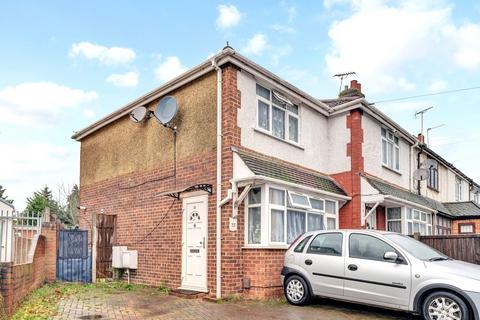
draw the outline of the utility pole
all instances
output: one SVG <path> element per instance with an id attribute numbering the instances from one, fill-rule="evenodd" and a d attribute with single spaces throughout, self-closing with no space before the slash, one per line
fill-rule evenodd
<path id="1" fill-rule="evenodd" d="M 433 108 L 433 106 L 431 106 L 415 113 L 415 117 L 416 119 L 419 114 L 421 117 L 421 134 L 423 137 L 424 131 L 424 113 L 425 113 L 429 110 Z"/>
<path id="2" fill-rule="evenodd" d="M 445 124 L 441 124 L 436 126 L 428 128 L 427 129 L 427 146 L 430 147 L 429 132 L 432 130 L 445 126 Z"/>

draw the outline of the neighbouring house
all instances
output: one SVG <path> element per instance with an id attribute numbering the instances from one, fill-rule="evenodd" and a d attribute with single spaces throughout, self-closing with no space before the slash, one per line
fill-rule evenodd
<path id="1" fill-rule="evenodd" d="M 138 268 L 128 275 L 135 282 L 205 292 L 218 298 L 232 293 L 254 298 L 278 296 L 282 291 L 279 277 L 285 250 L 296 237 L 308 230 L 344 228 L 374 228 L 411 234 L 418 232 L 423 234 L 450 233 L 460 213 L 445 202 L 478 200 L 478 185 L 426 146 L 422 138 L 413 136 L 367 101 L 361 91 L 361 84 L 354 80 L 338 99 L 319 100 L 227 47 L 215 56 L 73 135 L 81 144 L 80 177 L 81 228 L 90 230 L 97 216 L 114 216 L 113 244 L 138 250 Z M 138 123 L 130 120 L 129 115 L 135 108 L 145 107 L 151 112 L 165 96 L 175 97 L 178 107 L 178 113 L 168 126 L 159 125 L 154 116 Z M 423 168 L 431 173 L 428 180 L 418 180 L 417 168 Z M 98 266 L 109 259 L 103 250 L 96 260 Z M 94 233 L 92 250 L 100 239 Z"/>

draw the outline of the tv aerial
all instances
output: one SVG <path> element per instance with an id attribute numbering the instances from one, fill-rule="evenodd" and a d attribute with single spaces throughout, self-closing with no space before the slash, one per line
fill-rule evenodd
<path id="1" fill-rule="evenodd" d="M 356 75 L 356 72 L 346 72 L 344 73 L 339 73 L 334 75 L 333 77 L 337 77 L 340 78 L 340 83 L 339 94 L 342 90 L 343 79 L 344 79 L 352 75 Z"/>
<path id="2" fill-rule="evenodd" d="M 417 181 L 423 181 L 428 179 L 429 177 L 429 170 L 424 168 L 419 168 L 413 172 L 413 178 Z"/>

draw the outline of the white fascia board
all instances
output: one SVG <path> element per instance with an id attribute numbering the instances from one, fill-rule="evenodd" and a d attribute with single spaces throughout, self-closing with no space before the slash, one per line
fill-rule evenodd
<path id="1" fill-rule="evenodd" d="M 295 100 L 313 109 L 327 117 L 329 116 L 331 108 L 327 105 L 319 100 L 311 96 L 278 77 L 259 66 L 248 60 L 248 64 L 240 60 L 238 56 L 227 56 L 217 62 L 219 66 L 225 63 L 230 62 L 236 65 L 247 72 L 253 75 L 255 78 L 260 79 L 275 88 L 275 87 L 282 91 L 287 95 L 291 97 Z M 248 65 L 255 65 L 255 68 Z"/>

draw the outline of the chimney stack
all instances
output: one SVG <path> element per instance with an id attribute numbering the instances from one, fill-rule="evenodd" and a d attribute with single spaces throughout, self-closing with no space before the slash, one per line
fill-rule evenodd
<path id="1" fill-rule="evenodd" d="M 425 144 L 425 138 L 423 134 L 421 133 L 419 133 L 417 137 L 417 139 L 421 144 Z"/>
<path id="2" fill-rule="evenodd" d="M 350 86 L 352 89 L 356 89 L 361 92 L 362 91 L 361 88 L 361 83 L 360 83 L 356 80 L 351 80 Z"/>

